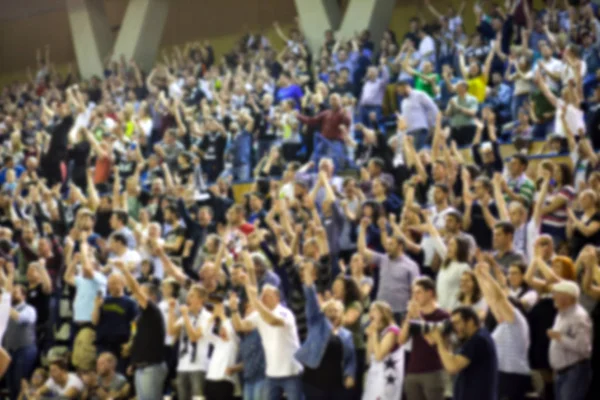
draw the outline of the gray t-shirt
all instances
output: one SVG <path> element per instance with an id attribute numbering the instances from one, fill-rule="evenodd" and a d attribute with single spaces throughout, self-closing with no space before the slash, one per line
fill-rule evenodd
<path id="1" fill-rule="evenodd" d="M 373 252 L 372 260 L 379 268 L 380 273 L 379 278 L 379 286 L 377 296 L 377 300 L 382 300 L 387 302 L 391 306 L 393 313 L 405 312 L 409 301 L 411 297 L 411 288 L 413 283 L 420 275 L 418 266 L 411 258 L 404 254 L 392 260 L 387 254 Z"/>

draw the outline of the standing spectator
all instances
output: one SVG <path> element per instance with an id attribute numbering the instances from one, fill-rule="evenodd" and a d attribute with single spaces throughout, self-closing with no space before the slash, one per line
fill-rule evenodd
<path id="1" fill-rule="evenodd" d="M 382 106 L 386 85 L 389 80 L 389 74 L 388 69 L 385 63 L 385 59 L 381 58 L 380 63 L 379 70 L 375 67 L 369 67 L 367 70 L 366 80 L 364 83 L 359 103 L 360 111 L 360 121 L 364 124 L 368 124 L 368 117 L 370 113 L 375 112 L 378 122 L 382 117 Z"/>
<path id="2" fill-rule="evenodd" d="M 412 89 L 410 80 L 403 80 L 398 82 L 397 87 L 397 92 L 403 98 L 401 104 L 401 112 L 403 117 L 406 122 L 406 134 L 414 138 L 415 148 L 418 151 L 426 145 L 429 139 L 430 132 L 434 127 L 439 109 L 433 100 L 424 92 Z"/>
<path id="3" fill-rule="evenodd" d="M 494 256 L 494 260 L 502 269 L 505 274 L 512 264 L 525 262 L 524 256 L 513 248 L 515 230 L 514 226 L 508 221 L 503 222 L 499 222 L 494 226 L 493 237 L 493 246 L 495 251 Z"/>
<path id="4" fill-rule="evenodd" d="M 38 351 L 36 340 L 36 324 L 37 316 L 35 308 L 26 303 L 26 292 L 24 287 L 20 285 L 16 285 L 12 292 L 12 307 L 10 310 L 8 323 L 6 331 L 4 335 L 3 346 L 8 352 L 12 360 L 7 372 L 7 382 L 11 400 L 16 400 L 20 391 L 21 380 L 29 378 L 34 369 Z"/>
<path id="5" fill-rule="evenodd" d="M 454 331 L 462 343 L 454 355 L 448 348 L 445 339 L 438 329 L 432 331 L 431 337 L 437 348 L 443 367 L 448 373 L 457 375 L 454 383 L 453 400 L 492 400 L 496 399 L 498 387 L 498 361 L 496 349 L 492 338 L 486 328 L 482 327 L 478 316 L 474 309 L 467 307 L 458 307 L 451 313 L 451 319 Z"/>
<path id="6" fill-rule="evenodd" d="M 459 147 L 470 145 L 473 141 L 475 136 L 477 126 L 475 122 L 475 118 L 478 111 L 479 103 L 476 97 L 468 93 L 468 83 L 465 81 L 458 81 L 455 86 L 457 95 L 449 100 L 445 113 L 450 119 L 451 137 Z"/>
<path id="7" fill-rule="evenodd" d="M 157 305 L 159 295 L 158 288 L 149 283 L 141 287 L 122 262 L 118 262 L 114 265 L 124 276 L 128 286 L 131 291 L 141 310 L 136 326 L 136 330 L 131 349 L 131 366 L 134 371 L 134 382 L 137 395 L 140 399 L 149 400 L 162 400 L 162 391 L 167 372 L 165 361 L 165 323 L 161 312 Z"/>
<path id="8" fill-rule="evenodd" d="M 416 320 L 424 324 L 441 322 L 449 319 L 449 314 L 436 303 L 436 294 L 435 283 L 431 278 L 423 277 L 414 282 L 412 299 L 409 303 L 407 317 L 402 325 L 399 341 L 402 345 L 412 337 L 412 350 L 407 366 L 404 388 L 406 395 L 406 400 L 444 400 L 445 384 L 444 369 L 440 359 L 435 349 L 420 332 L 416 332 L 413 326 Z"/>
<path id="9" fill-rule="evenodd" d="M 380 283 L 376 297 L 378 300 L 387 302 L 392 308 L 395 321 L 402 322 L 406 313 L 409 300 L 411 296 L 411 288 L 413 283 L 419 276 L 419 269 L 416 263 L 404 252 L 405 246 L 404 240 L 397 236 L 389 237 L 384 243 L 387 254 L 381 254 L 377 252 L 367 249 L 366 240 L 366 229 L 370 222 L 366 217 L 361 220 L 358 237 L 358 250 L 367 260 L 379 268 L 379 279 Z"/>
<path id="10" fill-rule="evenodd" d="M 579 285 L 571 281 L 563 280 L 552 286 L 552 290 L 555 306 L 558 312 L 553 326 L 547 333 L 550 340 L 549 358 L 552 369 L 556 372 L 555 389 L 555 400 L 582 400 L 586 398 L 588 388 L 591 383 L 592 373 L 590 362 L 592 347 L 592 323 L 588 313 L 578 302 L 580 293 Z"/>

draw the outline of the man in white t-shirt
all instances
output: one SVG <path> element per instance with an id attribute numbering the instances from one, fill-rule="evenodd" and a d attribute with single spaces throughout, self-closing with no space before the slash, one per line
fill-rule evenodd
<path id="1" fill-rule="evenodd" d="M 282 306 L 280 302 L 280 291 L 275 287 L 267 283 L 262 289 L 260 301 L 257 295 L 257 288 L 252 285 L 246 285 L 246 291 L 250 305 L 255 311 L 242 321 L 238 309 L 238 299 L 233 293 L 229 305 L 232 310 L 232 323 L 237 332 L 249 332 L 256 328 L 261 337 L 266 359 L 266 400 L 276 400 L 280 398 L 280 393 L 284 392 L 288 400 L 300 400 L 302 396 L 302 385 L 300 375 L 303 369 L 301 364 L 295 358 L 295 354 L 300 347 L 299 339 L 294 314 L 288 309 Z"/>
<path id="2" fill-rule="evenodd" d="M 178 398 L 189 399 L 199 396 L 204 396 L 204 390 L 206 374 L 209 362 L 209 342 L 208 331 L 212 318 L 212 314 L 203 307 L 207 296 L 206 290 L 201 286 L 195 285 L 190 288 L 186 299 L 187 305 L 180 307 L 181 316 L 177 321 L 176 312 L 176 299 L 170 299 L 169 304 L 169 309 L 167 321 L 167 333 L 175 337 L 179 337 L 179 360 L 177 368 L 177 386 Z"/>
<path id="3" fill-rule="evenodd" d="M 138 251 L 133 249 L 128 248 L 128 242 L 126 236 L 120 233 L 116 233 L 111 236 L 109 240 L 110 251 L 109 262 L 116 262 L 120 261 L 123 262 L 130 272 L 137 277 L 141 271 L 141 264 L 142 258 Z"/>
<path id="4" fill-rule="evenodd" d="M 43 386 L 36 391 L 35 398 L 43 398 L 44 395 L 50 395 L 56 397 L 72 399 L 78 398 L 84 388 L 84 385 L 80 378 L 74 373 L 69 373 L 67 363 L 63 360 L 55 360 L 50 363 L 49 372 L 50 376 Z"/>
<path id="5" fill-rule="evenodd" d="M 542 56 L 536 63 L 534 70 L 534 74 L 539 69 L 544 77 L 546 83 L 550 90 L 557 93 L 559 89 L 559 85 L 564 67 L 563 62 L 558 59 L 553 57 L 553 51 L 547 41 L 539 41 L 539 49 Z"/>

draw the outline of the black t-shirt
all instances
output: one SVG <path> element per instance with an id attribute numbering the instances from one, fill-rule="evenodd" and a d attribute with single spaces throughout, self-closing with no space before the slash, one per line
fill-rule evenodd
<path id="1" fill-rule="evenodd" d="M 74 121 L 73 117 L 70 115 L 59 121 L 59 122 L 54 128 L 51 133 L 51 137 L 50 142 L 48 147 L 47 156 L 48 156 L 55 160 L 60 160 L 64 159 L 67 155 L 68 139 L 68 135 L 73 125 Z"/>
<path id="2" fill-rule="evenodd" d="M 48 321 L 50 314 L 50 295 L 43 292 L 41 285 L 27 287 L 27 294 L 26 303 L 32 306 L 36 311 L 37 317 L 36 322 L 36 326 L 40 327 L 44 325 Z"/>
<path id="3" fill-rule="evenodd" d="M 200 148 L 204 153 L 202 160 L 202 165 L 210 164 L 219 168 L 223 169 L 224 159 L 224 150 L 226 146 L 227 140 L 222 134 L 218 133 L 206 133 L 202 139 L 199 145 Z"/>
<path id="4" fill-rule="evenodd" d="M 133 342 L 131 352 L 131 361 L 132 365 L 154 364 L 165 362 L 165 322 L 162 314 L 158 307 L 152 302 L 148 301 L 146 306 L 141 312 L 137 321 L 136 332 Z"/>
<path id="5" fill-rule="evenodd" d="M 471 224 L 467 232 L 474 237 L 478 246 L 483 250 L 492 250 L 492 243 L 493 233 L 491 228 L 487 224 L 484 218 L 481 205 L 477 201 L 473 203 L 471 213 Z M 490 202 L 489 207 L 490 212 L 496 219 L 499 216 L 498 209 L 495 202 Z"/>
<path id="6" fill-rule="evenodd" d="M 485 328 L 481 328 L 459 348 L 458 353 L 470 360 L 469 365 L 457 374 L 454 386 L 454 400 L 496 400 L 497 396 L 498 386 L 497 378 L 498 374 L 498 362 L 495 345 L 491 336 Z"/>
<path id="7" fill-rule="evenodd" d="M 179 225 L 172 229 L 171 229 L 165 237 L 165 243 L 171 244 L 176 242 L 179 237 L 183 237 L 185 240 L 186 233 L 186 229 L 183 225 Z M 180 256 L 182 252 L 184 247 L 184 242 L 182 242 L 181 246 L 176 250 L 174 252 L 170 252 L 170 255 Z"/>
<path id="8" fill-rule="evenodd" d="M 343 371 L 342 367 L 343 355 L 343 346 L 341 340 L 338 335 L 331 334 L 320 364 L 316 369 L 305 367 L 303 377 L 303 381 L 314 387 L 324 390 L 328 390 L 341 389 L 343 381 Z"/>
<path id="9" fill-rule="evenodd" d="M 600 246 L 600 230 L 593 235 L 587 237 L 582 234 L 578 229 L 573 229 L 573 235 L 570 242 L 571 255 L 573 259 L 577 258 L 580 252 L 586 245 Z M 597 212 L 583 224 L 587 226 L 595 221 L 600 223 L 600 212 Z"/>

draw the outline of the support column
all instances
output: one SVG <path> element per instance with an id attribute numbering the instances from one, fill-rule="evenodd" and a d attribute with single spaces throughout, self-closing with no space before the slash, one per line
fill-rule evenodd
<path id="1" fill-rule="evenodd" d="M 130 0 L 126 11 L 114 49 L 114 54 L 117 58 L 123 55 L 128 59 L 135 59 L 142 69 L 151 69 L 155 61 L 167 17 L 169 4 L 169 0 Z"/>
<path id="2" fill-rule="evenodd" d="M 301 27 L 305 37 L 313 54 L 319 51 L 324 41 L 324 34 L 326 30 L 331 29 L 336 30 L 340 26 L 341 20 L 341 12 L 336 0 L 295 0 L 296 7 Z"/>
<path id="3" fill-rule="evenodd" d="M 83 78 L 88 79 L 95 75 L 102 76 L 104 72 L 103 59 L 111 50 L 114 38 L 105 12 L 103 0 L 67 0 L 67 5 L 70 28 L 80 74 Z"/>
<path id="4" fill-rule="evenodd" d="M 338 32 L 338 37 L 352 37 L 356 31 L 360 32 L 365 29 L 369 30 L 371 34 L 371 40 L 378 46 L 383 34 L 388 28 L 395 5 L 395 0 L 351 0 L 348 5 L 340 28 Z"/>

